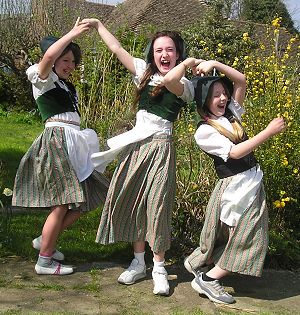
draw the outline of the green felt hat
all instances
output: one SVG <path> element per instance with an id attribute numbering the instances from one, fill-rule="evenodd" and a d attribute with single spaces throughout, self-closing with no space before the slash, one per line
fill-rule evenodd
<path id="1" fill-rule="evenodd" d="M 41 49 L 43 54 L 45 53 L 50 46 L 56 42 L 59 38 L 58 38 L 54 36 L 50 35 L 51 36 L 47 36 L 43 38 L 40 42 L 40 47 Z"/>
<path id="2" fill-rule="evenodd" d="M 192 79 L 193 84 L 195 89 L 195 102 L 196 100 L 197 107 L 203 108 L 206 103 L 209 89 L 211 85 L 215 82 L 220 81 L 225 84 L 230 94 L 229 101 L 231 96 L 233 92 L 233 84 L 231 80 L 225 76 L 202 76 L 204 77 L 199 76 Z"/>

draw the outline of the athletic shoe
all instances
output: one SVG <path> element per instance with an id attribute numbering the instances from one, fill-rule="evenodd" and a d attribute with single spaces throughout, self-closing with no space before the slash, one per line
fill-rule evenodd
<path id="1" fill-rule="evenodd" d="M 192 274 L 196 277 L 197 275 L 197 271 L 194 269 L 193 269 L 188 260 L 188 258 L 187 256 L 184 260 L 184 266 L 187 271 Z"/>
<path id="2" fill-rule="evenodd" d="M 42 236 L 40 236 L 36 238 L 32 241 L 32 244 L 33 248 L 37 249 L 35 250 L 40 250 L 41 246 L 41 244 Z M 61 261 L 65 258 L 63 253 L 55 249 L 54 253 L 53 254 L 53 259 Z"/>
<path id="3" fill-rule="evenodd" d="M 169 287 L 168 278 L 167 280 L 168 275 L 166 269 L 163 267 L 157 267 L 152 271 L 152 275 L 154 286 L 153 293 L 157 295 L 169 295 Z"/>
<path id="4" fill-rule="evenodd" d="M 131 263 L 129 267 L 119 276 L 118 281 L 119 283 L 129 285 L 133 284 L 138 280 L 146 277 L 146 265 L 142 265 L 138 263 L 140 262 L 135 258 L 134 258 Z"/>
<path id="5" fill-rule="evenodd" d="M 58 262 L 52 259 L 50 265 L 46 267 L 44 266 L 39 266 L 37 263 L 35 266 L 35 270 L 37 274 L 42 275 L 65 275 L 73 273 L 73 269 L 72 267 L 63 265 Z"/>
<path id="6" fill-rule="evenodd" d="M 226 304 L 231 304 L 235 302 L 234 298 L 224 290 L 224 289 L 220 284 L 218 280 L 210 281 L 204 281 L 202 278 L 203 274 L 202 272 L 192 281 L 191 286 L 192 286 L 194 290 L 201 294 L 205 294 L 210 300 L 217 303 Z"/>

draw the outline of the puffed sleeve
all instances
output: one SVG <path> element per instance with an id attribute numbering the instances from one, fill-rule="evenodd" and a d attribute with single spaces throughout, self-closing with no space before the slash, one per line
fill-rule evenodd
<path id="1" fill-rule="evenodd" d="M 191 81 L 186 78 L 187 77 L 182 77 L 180 81 L 184 86 L 183 94 L 180 96 L 179 96 L 182 100 L 186 102 L 190 102 L 193 101 L 194 97 L 194 87 Z"/>
<path id="2" fill-rule="evenodd" d="M 220 134 L 216 129 L 211 126 L 207 124 L 202 124 L 196 131 L 194 137 L 196 142 L 201 149 L 206 152 L 213 155 L 217 156 L 221 158 L 226 162 L 229 157 L 230 150 L 235 144 L 226 137 Z"/>
<path id="3" fill-rule="evenodd" d="M 39 76 L 39 71 L 38 64 L 33 64 L 35 65 L 30 66 L 26 71 L 27 76 L 29 81 L 35 86 L 39 89 L 41 89 L 46 86 L 53 84 L 53 82 L 58 81 L 58 77 L 51 69 L 51 71 L 46 79 L 41 79 Z"/>
<path id="4" fill-rule="evenodd" d="M 133 76 L 133 80 L 136 85 L 138 86 L 140 83 L 145 71 L 147 66 L 146 62 L 142 59 L 138 58 L 134 58 L 134 60 L 133 60 L 136 73 L 137 74 Z"/>

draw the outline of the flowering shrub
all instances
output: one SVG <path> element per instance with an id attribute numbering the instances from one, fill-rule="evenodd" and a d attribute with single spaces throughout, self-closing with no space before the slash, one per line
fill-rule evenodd
<path id="1" fill-rule="evenodd" d="M 274 137 L 258 149 L 256 154 L 264 171 L 264 178 L 272 228 L 288 238 L 292 233 L 299 236 L 299 229 L 300 217 L 299 210 L 300 192 L 299 181 L 300 177 L 299 172 L 300 163 L 299 154 L 299 117 L 300 93 L 299 66 L 300 46 L 297 47 L 297 37 L 291 37 L 284 51 L 278 51 L 279 44 L 279 36 L 280 18 L 276 18 L 267 32 L 267 42 L 273 43 L 273 49 L 264 58 L 258 57 L 264 54 L 266 47 L 262 45 L 259 52 L 248 56 L 244 56 L 245 65 L 244 72 L 247 78 L 248 88 L 247 100 L 245 105 L 247 112 L 244 122 L 250 136 L 257 133 L 267 126 L 270 121 L 277 116 L 285 117 L 287 128 L 285 132 Z"/>

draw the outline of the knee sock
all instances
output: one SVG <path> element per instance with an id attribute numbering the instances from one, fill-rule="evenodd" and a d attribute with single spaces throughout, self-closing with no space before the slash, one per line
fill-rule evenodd
<path id="1" fill-rule="evenodd" d="M 139 262 L 139 264 L 144 265 L 145 265 L 145 261 L 144 258 L 145 252 L 138 253 L 134 252 L 135 259 L 136 258 Z"/>

